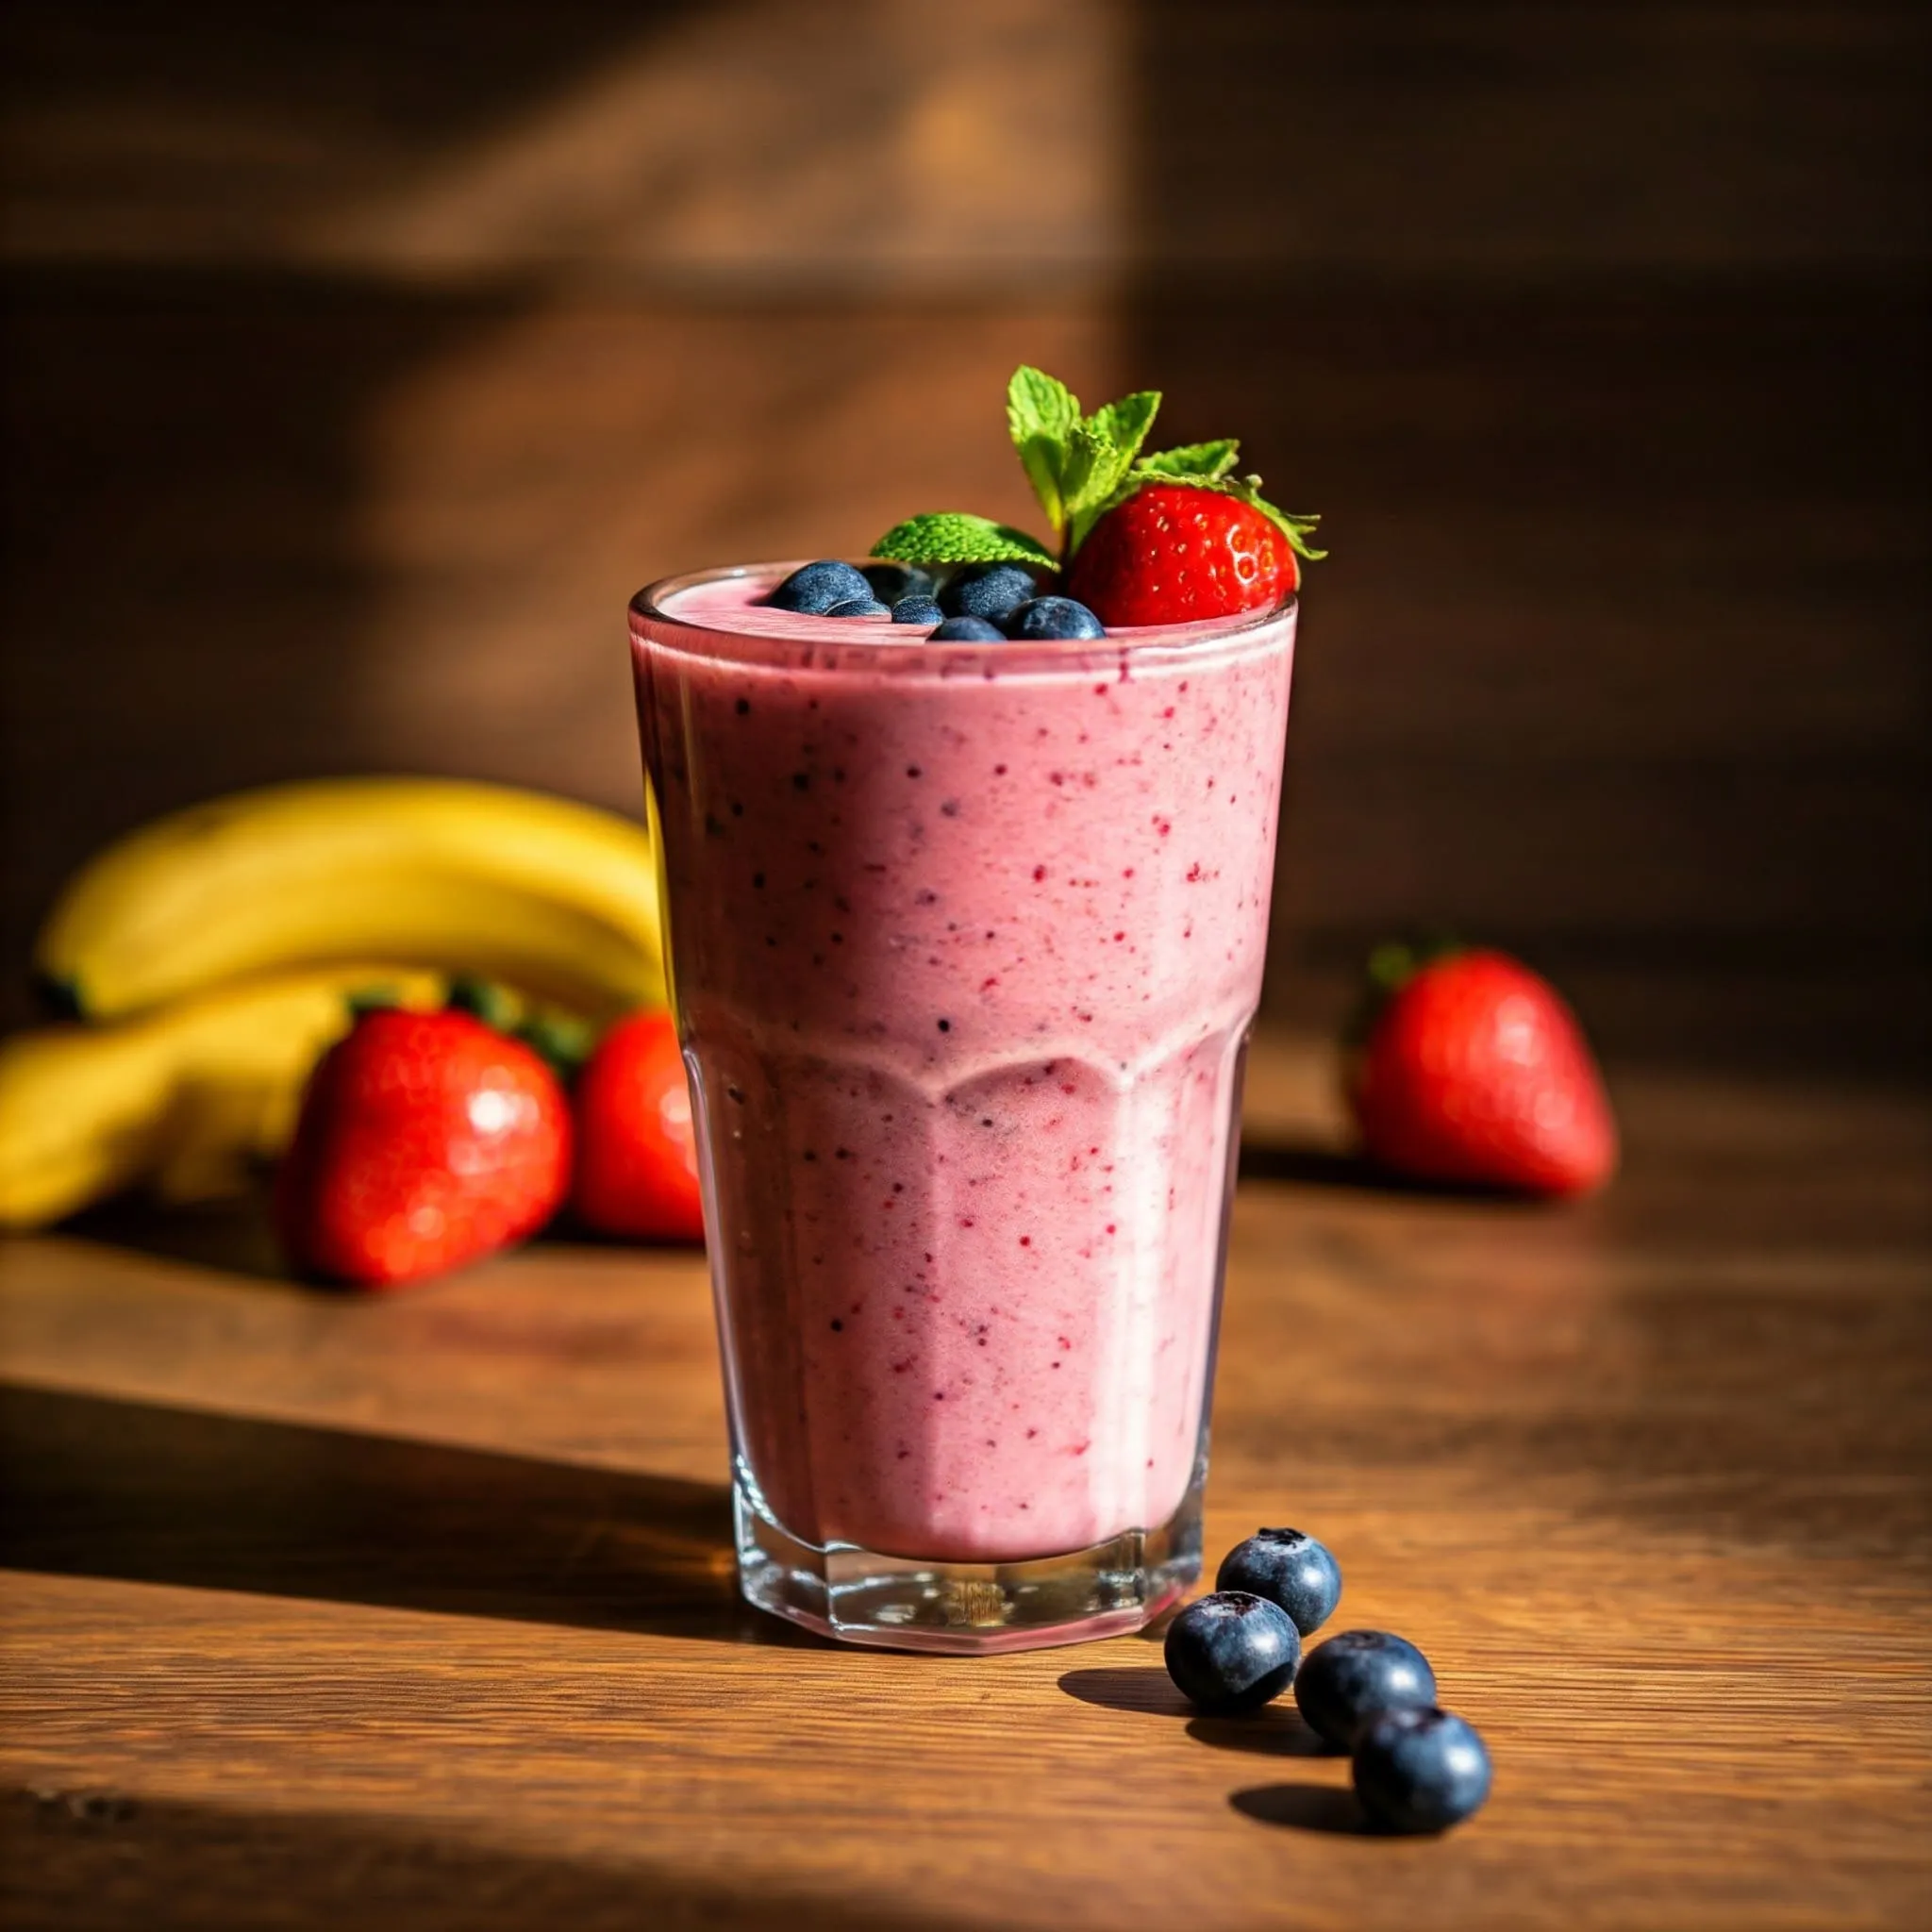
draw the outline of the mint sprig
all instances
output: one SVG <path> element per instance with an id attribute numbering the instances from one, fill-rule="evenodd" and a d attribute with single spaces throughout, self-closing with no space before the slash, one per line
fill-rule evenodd
<path id="1" fill-rule="evenodd" d="M 1327 555 L 1307 542 L 1320 519 L 1283 511 L 1261 496 L 1259 476 L 1234 475 L 1240 449 L 1235 439 L 1219 439 L 1141 455 L 1161 402 L 1159 391 L 1136 391 L 1086 415 L 1067 386 L 1040 369 L 1023 364 L 1009 381 L 1007 402 L 1008 427 L 1023 467 L 1051 526 L 1058 555 L 1022 530 L 962 512 L 937 513 L 908 519 L 874 545 L 873 556 L 918 565 L 1015 561 L 1045 569 L 1064 568 L 1102 516 L 1149 484 L 1183 485 L 1234 496 L 1274 520 L 1298 556 L 1314 561 Z"/>
<path id="2" fill-rule="evenodd" d="M 873 557 L 912 564 L 945 564 L 1011 560 L 1051 570 L 1058 566 L 1054 554 L 1026 532 L 970 513 L 945 512 L 915 516 L 894 526 L 872 547 Z"/>
<path id="3" fill-rule="evenodd" d="M 1076 397 L 1058 380 L 1029 365 L 1021 365 L 1008 384 L 1008 429 L 1024 469 L 1064 554 L 1070 556 L 1125 481 L 1159 408 L 1158 391 L 1138 391 L 1083 416 Z"/>
<path id="4" fill-rule="evenodd" d="M 1141 458 L 1135 465 L 1137 471 L 1172 479 L 1218 479 L 1232 470 L 1239 458 L 1239 442 L 1234 439 L 1222 439 L 1205 442 L 1184 445 Z"/>
<path id="5" fill-rule="evenodd" d="M 1029 365 L 1021 365 L 1008 383 L 1007 411 L 1009 433 L 1029 481 L 1042 506 L 1057 537 L 1065 524 L 1065 508 L 1061 483 L 1066 444 L 1081 420 L 1078 401 L 1062 382 Z"/>

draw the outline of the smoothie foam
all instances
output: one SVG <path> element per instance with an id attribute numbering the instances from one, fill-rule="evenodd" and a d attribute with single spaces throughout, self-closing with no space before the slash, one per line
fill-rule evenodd
<path id="1" fill-rule="evenodd" d="M 739 1457 L 766 1508 L 795 1539 L 938 1560 L 1013 1560 L 1075 1550 L 1171 1517 L 1193 1481 L 1203 1441 L 1241 1055 L 1260 991 L 1295 609 L 1074 644 L 941 645 L 888 622 L 804 618 L 756 604 L 772 573 L 700 582 L 633 614 L 639 704 L 666 866 L 674 972 L 708 1158 L 711 1241 Z"/>

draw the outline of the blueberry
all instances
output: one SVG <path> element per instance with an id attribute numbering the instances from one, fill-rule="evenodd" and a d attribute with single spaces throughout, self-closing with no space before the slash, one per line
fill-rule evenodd
<path id="1" fill-rule="evenodd" d="M 1058 595 L 1035 596 L 1018 607 L 1005 619 L 1004 631 L 1009 639 L 1033 641 L 1095 639 L 1107 635 L 1101 621 L 1089 608 L 1075 600 Z"/>
<path id="2" fill-rule="evenodd" d="M 890 608 L 868 594 L 844 599 L 829 607 L 823 614 L 837 618 L 866 618 L 890 615 Z"/>
<path id="3" fill-rule="evenodd" d="M 1303 1717 L 1323 1738 L 1347 1750 L 1371 1720 L 1391 1710 L 1427 1708 L 1435 1704 L 1436 1683 L 1428 1661 L 1417 1648 L 1400 1637 L 1381 1631 L 1362 1630 L 1341 1633 L 1312 1650 L 1297 1679 L 1294 1697 Z"/>
<path id="4" fill-rule="evenodd" d="M 1224 1560 L 1216 1575 L 1216 1589 L 1242 1591 L 1267 1598 L 1288 1612 L 1303 1638 L 1311 1635 L 1333 1614 L 1342 1591 L 1340 1568 L 1324 1544 L 1298 1530 L 1263 1528 L 1236 1547 Z"/>
<path id="5" fill-rule="evenodd" d="M 891 619 L 894 624 L 924 625 L 938 625 L 942 621 L 943 613 L 938 602 L 932 596 L 914 593 L 902 598 L 891 606 Z"/>
<path id="6" fill-rule="evenodd" d="M 1357 1792 L 1371 1819 L 1385 1829 L 1407 1833 L 1437 1832 L 1468 1818 L 1486 1801 L 1491 1784 L 1491 1764 L 1479 1734 L 1461 1718 L 1438 1708 L 1391 1710 L 1374 1719 L 1360 1737 L 1354 1753 L 1353 1776 Z"/>
<path id="7" fill-rule="evenodd" d="M 771 607 L 801 613 L 826 614 L 835 604 L 856 598 L 872 599 L 872 589 L 857 568 L 841 561 L 819 560 L 806 564 L 780 582 L 764 600 Z"/>
<path id="8" fill-rule="evenodd" d="M 1293 1678 L 1300 1655 L 1300 1641 L 1289 1617 L 1274 1605 L 1251 1594 L 1229 1591 L 1205 1596 L 1187 1607 L 1168 1629 L 1164 1653 L 1167 1671 L 1182 1693 L 1204 1711 L 1220 1716 L 1258 1708 L 1286 1690 Z"/>
<path id="9" fill-rule="evenodd" d="M 943 642 L 963 641 L 1004 641 L 1004 635 L 994 624 L 974 616 L 955 616 L 939 625 L 931 634 L 932 641 Z"/>
<path id="10" fill-rule="evenodd" d="M 1039 596 L 1039 589 L 1032 573 L 1012 562 L 968 565 L 957 572 L 939 591 L 939 601 L 949 617 L 973 616 L 997 624 L 1008 617 L 1020 605 Z"/>
<path id="11" fill-rule="evenodd" d="M 891 606 L 909 596 L 930 597 L 934 591 L 935 580 L 929 573 L 916 566 L 898 562 L 881 561 L 861 566 L 861 573 L 875 597 Z"/>

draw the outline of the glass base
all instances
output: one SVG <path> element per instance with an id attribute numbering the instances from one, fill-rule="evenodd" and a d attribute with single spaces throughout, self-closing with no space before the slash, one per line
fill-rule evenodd
<path id="1" fill-rule="evenodd" d="M 1012 1562 L 956 1562 L 887 1556 L 847 1543 L 818 1548 L 790 1534 L 770 1512 L 741 1462 L 733 1485 L 741 1589 L 751 1605 L 825 1636 L 851 1643 L 921 1652 L 976 1655 L 1069 1644 L 1132 1633 L 1177 1602 L 1200 1573 L 1203 1466 L 1169 1521 L 1152 1529 L 1135 1529 L 1076 1552 Z"/>

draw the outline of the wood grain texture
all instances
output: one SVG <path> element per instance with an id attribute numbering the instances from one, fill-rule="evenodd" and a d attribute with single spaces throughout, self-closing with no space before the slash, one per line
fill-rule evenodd
<path id="1" fill-rule="evenodd" d="M 1234 1724 L 1190 1718 L 1145 1640 L 971 1662 L 843 1652 L 744 1611 L 730 1591 L 721 1409 L 702 1267 L 694 1258 L 551 1245 L 389 1301 L 330 1299 L 275 1282 L 251 1228 L 117 1216 L 0 1250 L 0 1354 L 8 1485 L 0 1781 L 11 1925 L 476 1926 L 1756 1925 L 1911 1926 L 1932 1903 L 1928 1467 L 1932 1122 L 1904 1101 L 1832 1090 L 1622 1081 L 1629 1171 L 1606 1198 L 1568 1211 L 1372 1188 L 1345 1156 L 1321 1058 L 1269 1041 L 1257 1054 L 1228 1295 L 1208 1531 L 1217 1551 L 1262 1520 L 1301 1522 L 1332 1541 L 1348 1573 L 1341 1621 L 1412 1635 L 1495 1752 L 1497 1792 L 1480 1820 L 1441 1842 L 1365 1837 L 1338 1760 L 1315 1755 L 1291 1713 Z"/>

